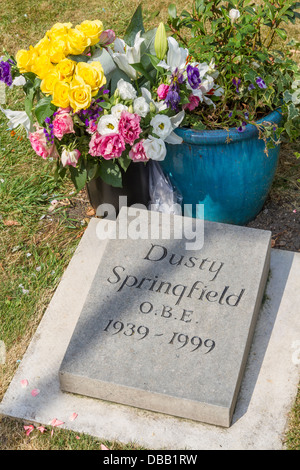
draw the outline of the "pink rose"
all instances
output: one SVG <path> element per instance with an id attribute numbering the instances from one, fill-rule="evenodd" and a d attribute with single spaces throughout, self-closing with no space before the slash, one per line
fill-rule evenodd
<path id="1" fill-rule="evenodd" d="M 74 131 L 73 120 L 71 116 L 66 112 L 59 111 L 55 116 L 54 120 L 53 121 L 53 130 L 54 136 L 61 140 L 64 135 L 76 132 Z"/>
<path id="2" fill-rule="evenodd" d="M 183 109 L 186 110 L 192 111 L 199 105 L 200 101 L 199 97 L 196 96 L 192 94 L 189 97 L 189 103 L 184 105 L 183 104 Z"/>
<path id="3" fill-rule="evenodd" d="M 107 160 L 120 157 L 125 149 L 125 144 L 124 140 L 122 136 L 118 134 L 112 134 L 100 135 L 97 131 L 92 137 L 89 146 L 89 151 L 90 155 L 95 156 L 101 156 Z"/>
<path id="4" fill-rule="evenodd" d="M 165 99 L 168 93 L 169 89 L 169 85 L 164 84 L 160 84 L 157 90 L 158 99 L 159 98 L 161 100 Z"/>
<path id="5" fill-rule="evenodd" d="M 57 158 L 59 157 L 59 155 L 56 148 L 54 144 L 49 145 L 46 139 L 46 137 L 44 133 L 44 129 L 42 127 L 36 126 L 36 131 L 32 133 L 29 134 L 29 139 L 32 147 L 35 152 L 44 159 L 47 159 L 48 157 Z"/>
<path id="6" fill-rule="evenodd" d="M 141 117 L 138 115 L 127 111 L 123 111 L 120 118 L 119 125 L 118 129 L 120 134 L 123 138 L 126 143 L 133 145 L 134 141 L 138 138 L 142 130 L 140 127 L 140 121 Z"/>
<path id="7" fill-rule="evenodd" d="M 134 145 L 131 149 L 129 153 L 129 157 L 134 161 L 132 162 L 143 162 L 148 161 L 143 144 L 143 139 L 135 144 Z"/>

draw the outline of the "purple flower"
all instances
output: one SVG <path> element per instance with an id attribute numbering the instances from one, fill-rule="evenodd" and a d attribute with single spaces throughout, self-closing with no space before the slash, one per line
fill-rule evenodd
<path id="1" fill-rule="evenodd" d="M 187 75 L 188 81 L 192 89 L 197 89 L 200 83 L 201 83 L 200 74 L 200 73 L 197 67 L 193 67 L 193 66 L 189 64 L 187 67 Z"/>
<path id="2" fill-rule="evenodd" d="M 267 86 L 263 79 L 261 77 L 257 77 L 256 80 L 257 85 L 262 89 L 268 88 L 267 87 Z"/>
<path id="3" fill-rule="evenodd" d="M 254 88 L 255 90 L 255 86 L 256 85 L 250 84 L 248 88 L 249 91 L 253 90 Z"/>
<path id="4" fill-rule="evenodd" d="M 247 119 L 248 121 L 249 117 L 249 113 L 248 112 L 244 112 L 245 119 Z"/>
<path id="5" fill-rule="evenodd" d="M 241 79 L 236 80 L 234 77 L 232 80 L 233 85 L 236 87 L 236 92 L 239 93 L 239 86 L 241 82 Z"/>
<path id="6" fill-rule="evenodd" d="M 1 61 L 0 64 L 0 81 L 3 81 L 7 86 L 11 86 L 12 84 L 11 66 L 9 62 Z"/>
<path id="7" fill-rule="evenodd" d="M 166 102 L 167 106 L 176 111 L 177 109 L 178 111 L 178 106 L 180 101 L 179 86 L 174 84 L 170 86 L 169 90 L 165 99 L 165 104 Z"/>
<path id="8" fill-rule="evenodd" d="M 239 126 L 237 130 L 239 131 L 237 132 L 244 132 L 246 128 L 247 124 L 246 122 L 243 122 L 241 126 Z"/>
<path id="9" fill-rule="evenodd" d="M 167 95 L 166 94 L 165 102 L 167 106 L 176 111 L 178 110 L 178 106 L 181 98 L 180 97 L 180 91 L 179 84 L 182 84 L 184 80 L 183 74 L 179 72 L 177 68 L 176 68 L 172 75 L 171 82 Z"/>
<path id="10" fill-rule="evenodd" d="M 232 110 L 230 113 L 229 111 L 228 117 L 231 118 L 233 114 Z"/>

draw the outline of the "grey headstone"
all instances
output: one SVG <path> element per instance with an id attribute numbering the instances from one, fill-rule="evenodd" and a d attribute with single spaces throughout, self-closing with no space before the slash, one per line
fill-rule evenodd
<path id="1" fill-rule="evenodd" d="M 271 232 L 205 221 L 203 247 L 196 250 L 187 249 L 187 239 L 146 238 L 145 227 L 140 234 L 146 239 L 126 239 L 123 230 L 118 239 L 110 239 L 102 259 L 59 371 L 61 390 L 226 427 L 230 426 L 232 417 L 269 271 Z M 159 223 L 151 224 L 149 211 L 140 211 L 141 221 L 147 219 L 147 228 L 159 228 L 164 231 L 171 220 L 173 234 L 184 221 L 196 223 L 194 219 L 190 219 L 158 213 Z M 136 223 L 137 219 L 129 217 L 128 227 Z M 122 209 L 119 218 L 126 213 L 128 209 Z"/>

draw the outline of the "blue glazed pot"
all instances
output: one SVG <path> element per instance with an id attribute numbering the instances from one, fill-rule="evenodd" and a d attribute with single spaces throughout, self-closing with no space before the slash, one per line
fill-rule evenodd
<path id="1" fill-rule="evenodd" d="M 203 217 L 202 207 L 196 205 L 204 205 L 204 219 L 213 221 L 239 225 L 245 225 L 257 216 L 263 206 L 271 187 L 277 167 L 280 147 L 269 149 L 268 156 L 265 152 L 265 142 L 258 138 L 258 129 L 252 125 L 247 125 L 245 131 L 241 133 L 234 128 L 227 130 L 219 130 L 199 131 L 186 128 L 179 128 L 174 132 L 183 138 L 183 143 L 179 145 L 167 145 L 167 155 L 164 161 L 160 162 L 164 171 L 183 195 L 183 205 L 193 205 L 189 208 L 185 206 L 184 215 L 201 218 Z M 269 122 L 279 124 L 281 120 L 281 114 L 275 111 L 256 123 Z"/>

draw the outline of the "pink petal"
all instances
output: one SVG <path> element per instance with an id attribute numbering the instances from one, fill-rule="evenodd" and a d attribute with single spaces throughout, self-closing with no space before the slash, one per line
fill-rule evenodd
<path id="1" fill-rule="evenodd" d="M 31 395 L 34 397 L 37 396 L 40 392 L 40 390 L 38 389 L 34 389 L 31 391 Z"/>
<path id="2" fill-rule="evenodd" d="M 22 388 L 26 388 L 28 385 L 28 380 L 27 379 L 23 379 L 22 381 L 21 379 L 21 386 Z"/>
<path id="3" fill-rule="evenodd" d="M 74 437 L 78 440 L 81 438 L 78 436 Z"/>
<path id="4" fill-rule="evenodd" d="M 65 423 L 61 421 L 56 418 L 54 418 L 50 423 L 50 425 L 55 427 L 57 426 L 59 426 Z"/>
<path id="5" fill-rule="evenodd" d="M 52 428 L 51 433 L 51 439 L 53 436 L 54 430 Z"/>
<path id="6" fill-rule="evenodd" d="M 34 426 L 32 425 L 27 425 L 29 426 L 24 426 L 24 430 L 26 431 L 26 435 L 29 436 L 30 433 L 34 430 Z"/>
<path id="7" fill-rule="evenodd" d="M 74 412 L 70 417 L 69 420 L 72 421 L 73 421 L 77 418 L 78 414 Z"/>
<path id="8" fill-rule="evenodd" d="M 101 450 L 109 450 L 105 445 L 101 444 L 100 447 Z"/>
<path id="9" fill-rule="evenodd" d="M 44 433 L 46 430 L 46 428 L 42 426 L 37 427 L 37 429 L 42 433 Z"/>

